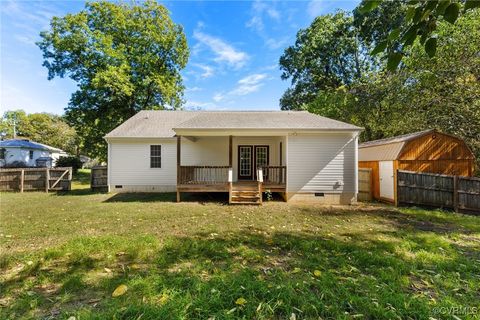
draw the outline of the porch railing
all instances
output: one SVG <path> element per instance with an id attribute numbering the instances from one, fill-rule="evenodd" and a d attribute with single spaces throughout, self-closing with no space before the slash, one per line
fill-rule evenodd
<path id="1" fill-rule="evenodd" d="M 229 181 L 229 166 L 180 166 L 179 173 L 179 184 L 227 184 Z"/>
<path id="2" fill-rule="evenodd" d="M 285 185 L 286 183 L 286 176 L 287 172 L 286 171 L 287 167 L 285 166 L 264 166 L 262 167 L 263 171 L 263 182 L 266 186 L 267 184 L 272 185 Z"/>

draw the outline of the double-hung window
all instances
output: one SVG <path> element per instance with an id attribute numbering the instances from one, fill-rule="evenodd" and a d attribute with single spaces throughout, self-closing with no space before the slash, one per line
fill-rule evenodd
<path id="1" fill-rule="evenodd" d="M 161 145 L 151 145 L 150 148 L 150 167 L 153 168 L 161 168 Z"/>

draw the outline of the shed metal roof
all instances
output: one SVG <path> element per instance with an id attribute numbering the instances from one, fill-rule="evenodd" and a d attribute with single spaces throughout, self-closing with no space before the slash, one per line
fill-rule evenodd
<path id="1" fill-rule="evenodd" d="M 268 129 L 287 130 L 291 129 L 302 130 L 344 130 L 357 131 L 362 130 L 362 128 L 346 123 L 317 115 L 304 111 L 141 111 L 129 119 L 105 136 L 106 138 L 123 137 L 140 137 L 144 138 L 151 137 L 171 137 L 175 136 L 175 129 L 189 130 L 242 129 L 255 129 L 259 130 Z"/>
<path id="2" fill-rule="evenodd" d="M 422 136 L 430 133 L 435 132 L 435 129 L 430 129 L 426 130 L 402 135 L 376 140 L 361 143 L 358 148 L 363 148 L 383 145 L 387 144 L 398 143 L 408 141 Z"/>

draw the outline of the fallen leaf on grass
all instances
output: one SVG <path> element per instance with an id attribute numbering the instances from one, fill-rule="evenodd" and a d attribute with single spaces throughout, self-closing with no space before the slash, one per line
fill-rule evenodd
<path id="1" fill-rule="evenodd" d="M 297 273 L 301 271 L 301 269 L 297 267 L 293 269 L 292 272 L 293 273 Z"/>
<path id="2" fill-rule="evenodd" d="M 235 304 L 242 306 L 246 304 L 247 302 L 247 300 L 242 297 L 238 298 L 235 302 Z"/>
<path id="3" fill-rule="evenodd" d="M 314 274 L 316 277 L 320 277 L 321 275 L 321 271 L 320 270 L 316 270 L 315 269 Z"/>
<path id="4" fill-rule="evenodd" d="M 169 296 L 166 294 L 162 294 L 162 296 L 158 299 L 158 303 L 162 305 L 166 303 L 168 300 Z"/>
<path id="5" fill-rule="evenodd" d="M 126 285 L 122 284 L 123 285 L 119 285 L 114 291 L 113 290 L 112 297 L 117 297 L 123 295 L 127 292 L 128 289 Z"/>

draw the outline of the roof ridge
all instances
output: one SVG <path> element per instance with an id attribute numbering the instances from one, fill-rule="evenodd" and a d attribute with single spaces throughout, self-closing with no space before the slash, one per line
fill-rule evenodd
<path id="1" fill-rule="evenodd" d="M 144 112 L 175 112 L 196 113 L 257 113 L 291 113 L 311 113 L 305 110 L 141 110 L 136 114 Z"/>

